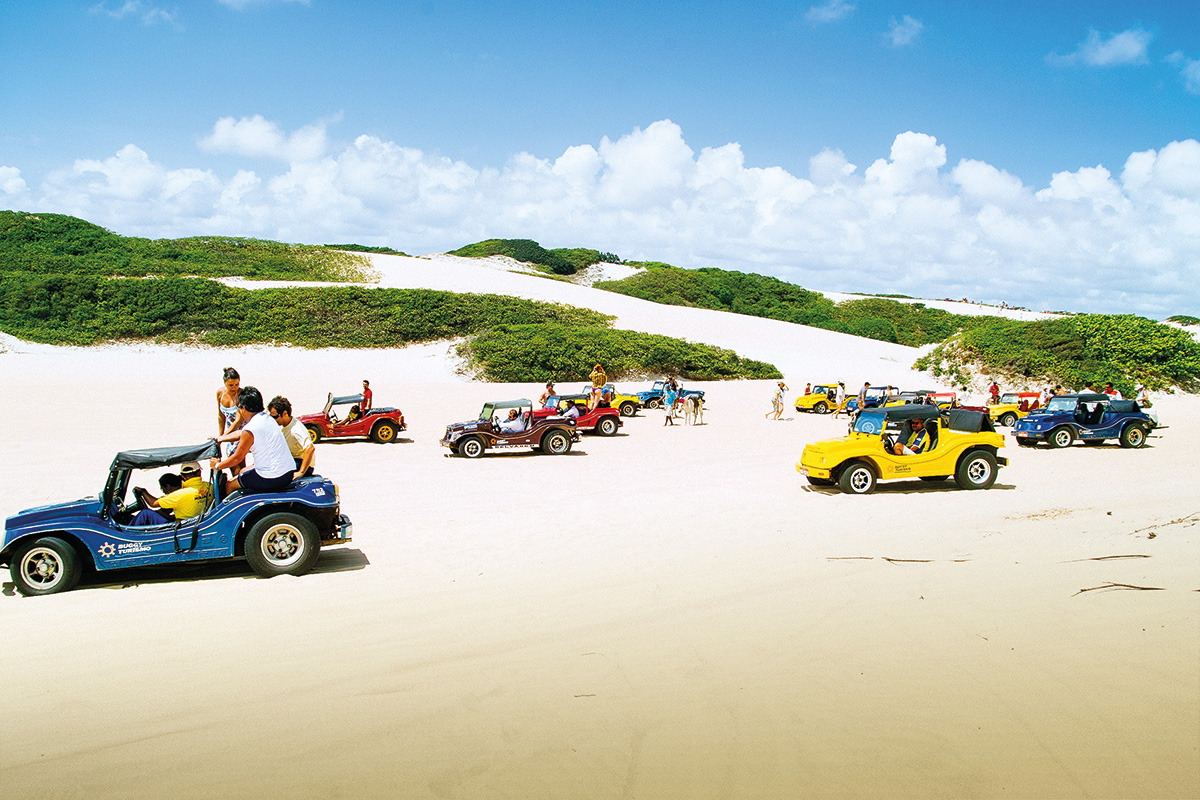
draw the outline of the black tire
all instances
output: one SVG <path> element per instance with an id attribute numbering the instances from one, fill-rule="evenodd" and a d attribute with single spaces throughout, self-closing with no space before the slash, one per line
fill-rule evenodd
<path id="1" fill-rule="evenodd" d="M 955 472 L 955 481 L 960 489 L 989 489 L 994 483 L 998 473 L 998 466 L 995 458 L 990 452 L 982 450 L 975 450 L 965 455 L 959 462 Z"/>
<path id="2" fill-rule="evenodd" d="M 1049 433 L 1046 438 L 1047 444 L 1053 448 L 1062 448 L 1070 446 L 1074 442 L 1075 436 L 1074 432 L 1071 428 L 1063 426 L 1056 428 Z"/>
<path id="3" fill-rule="evenodd" d="M 619 411 L 622 416 L 630 417 L 635 415 L 637 410 L 637 405 L 631 401 L 621 402 L 619 406 Z"/>
<path id="4" fill-rule="evenodd" d="M 829 407 L 827 403 L 822 400 L 814 405 L 813 410 L 816 413 L 821 414 L 825 414 L 829 412 Z"/>
<path id="5" fill-rule="evenodd" d="M 321 438 L 321 430 L 318 426 L 311 424 L 307 424 L 306 427 L 314 443 L 318 442 Z"/>
<path id="6" fill-rule="evenodd" d="M 540 443 L 542 452 L 553 455 L 560 455 L 569 453 L 572 445 L 571 437 L 565 432 L 561 430 L 551 430 L 543 436 Z"/>
<path id="7" fill-rule="evenodd" d="M 1124 448 L 1139 448 L 1145 445 L 1146 441 L 1146 431 L 1141 425 L 1133 424 L 1128 424 L 1122 431 L 1119 440 L 1120 446 Z"/>
<path id="8" fill-rule="evenodd" d="M 389 420 L 383 420 L 376 424 L 372 429 L 371 434 L 371 438 L 374 442 L 382 444 L 395 441 L 399 430 L 397 425 L 393 422 Z"/>
<path id="9" fill-rule="evenodd" d="M 1000 416 L 998 421 L 1000 425 L 1007 427 L 1013 427 L 1017 421 L 1017 415 L 1013 412 L 1006 412 Z"/>
<path id="10" fill-rule="evenodd" d="M 656 409 L 662 406 L 662 402 L 661 398 L 652 398 L 646 402 L 646 407 L 650 409 Z"/>
<path id="11" fill-rule="evenodd" d="M 611 416 L 606 416 L 601 418 L 597 424 L 595 429 L 598 434 L 602 436 L 613 436 L 618 432 L 619 426 L 617 419 Z"/>
<path id="12" fill-rule="evenodd" d="M 486 447 L 485 443 L 481 437 L 474 435 L 464 437 L 458 441 L 456 446 L 459 454 L 464 457 L 471 459 L 480 458 L 486 453 Z"/>
<path id="13" fill-rule="evenodd" d="M 315 564 L 319 556 L 320 538 L 314 524 L 305 517 L 289 512 L 280 512 L 268 515 L 254 524 L 246 538 L 245 549 L 246 558 L 254 572 L 263 577 L 272 577 L 285 574 L 300 575 L 307 573 Z"/>
<path id="14" fill-rule="evenodd" d="M 919 478 L 923 481 L 932 482 L 938 482 L 947 480 L 950 476 L 943 475 L 939 476 L 922 476 Z"/>
<path id="15" fill-rule="evenodd" d="M 852 494 L 868 494 L 875 488 L 876 478 L 874 471 L 867 463 L 855 460 L 849 463 L 842 470 L 838 480 L 838 485 L 842 492 Z"/>
<path id="16" fill-rule="evenodd" d="M 808 483 L 815 486 L 820 486 L 824 487 L 828 486 L 832 486 L 836 483 L 833 480 L 814 477 L 810 476 L 806 476 Z"/>
<path id="17" fill-rule="evenodd" d="M 17 589 L 22 595 L 29 596 L 47 595 L 67 591 L 75 587 L 82 575 L 82 567 L 78 555 L 70 543 L 57 537 L 41 537 L 18 549 L 11 555 L 10 574 Z"/>

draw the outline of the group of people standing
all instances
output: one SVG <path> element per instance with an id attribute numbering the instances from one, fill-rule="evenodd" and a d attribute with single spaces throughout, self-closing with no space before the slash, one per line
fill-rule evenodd
<path id="1" fill-rule="evenodd" d="M 252 492 L 275 491 L 286 487 L 295 479 L 313 474 L 315 447 L 307 428 L 293 419 L 291 402 L 286 397 L 276 396 L 264 405 L 261 393 L 253 386 L 242 387 L 240 376 L 236 369 L 228 367 L 223 372 L 223 385 L 216 395 L 218 407 L 218 435 L 213 439 L 219 443 L 232 445 L 221 449 L 223 458 L 210 458 L 210 467 L 213 471 L 229 469 L 232 475 L 227 485 L 229 490 L 239 489 Z M 364 403 L 369 402 L 368 385 L 364 380 Z M 254 462 L 252 467 L 246 468 L 247 456 Z"/>

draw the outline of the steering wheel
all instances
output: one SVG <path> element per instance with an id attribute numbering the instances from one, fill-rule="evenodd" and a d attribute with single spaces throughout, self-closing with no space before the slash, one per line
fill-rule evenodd
<path id="1" fill-rule="evenodd" d="M 885 433 L 882 437 L 882 440 L 885 450 L 890 453 L 893 452 L 895 442 L 890 434 Z"/>

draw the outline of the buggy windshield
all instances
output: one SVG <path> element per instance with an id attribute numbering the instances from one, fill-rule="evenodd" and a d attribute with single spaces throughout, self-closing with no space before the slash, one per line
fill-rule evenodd
<path id="1" fill-rule="evenodd" d="M 886 414 L 882 411 L 867 410 L 860 413 L 854 424 L 853 431 L 857 433 L 872 434 L 882 434 L 886 426 Z"/>
<path id="2" fill-rule="evenodd" d="M 1047 404 L 1046 408 L 1050 413 L 1059 412 L 1074 412 L 1077 405 L 1077 397 L 1073 396 L 1058 396 L 1050 399 Z"/>

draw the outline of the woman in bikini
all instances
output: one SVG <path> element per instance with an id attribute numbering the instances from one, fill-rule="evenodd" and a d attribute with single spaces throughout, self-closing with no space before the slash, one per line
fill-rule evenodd
<path id="1" fill-rule="evenodd" d="M 236 369 L 228 367 L 223 370 L 223 388 L 217 392 L 219 436 L 236 430 L 242 426 L 243 422 L 239 415 L 238 402 L 238 397 L 240 389 L 240 376 Z M 223 446 L 229 453 L 222 452 L 226 456 L 234 451 L 235 445 L 226 442 Z"/>

